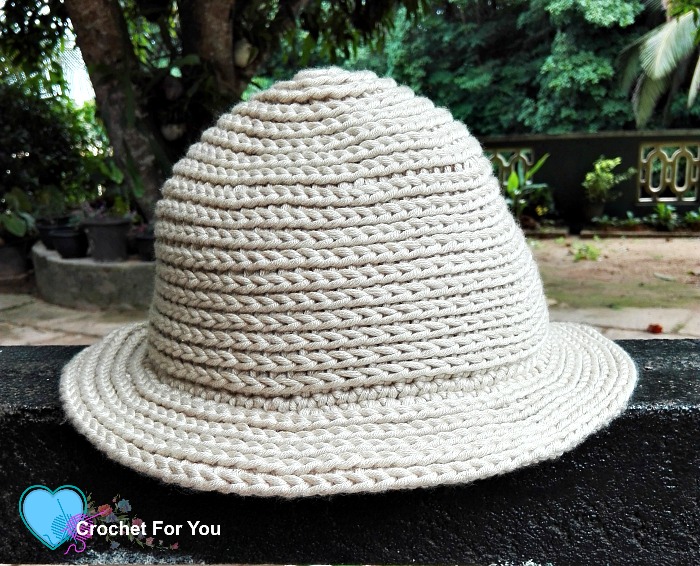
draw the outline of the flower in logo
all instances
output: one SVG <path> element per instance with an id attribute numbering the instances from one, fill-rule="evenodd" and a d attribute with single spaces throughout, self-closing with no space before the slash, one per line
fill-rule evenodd
<path id="1" fill-rule="evenodd" d="M 146 537 L 144 525 L 147 525 L 143 519 L 136 517 L 130 517 L 133 512 L 130 501 L 126 499 L 122 499 L 118 493 L 112 500 L 112 504 L 108 504 L 97 506 L 93 501 L 92 496 L 88 493 L 87 500 L 90 516 L 81 516 L 91 521 L 94 516 L 98 522 L 105 523 L 123 523 L 130 527 L 136 526 L 138 530 L 137 534 L 128 533 L 127 537 L 130 542 L 136 544 L 142 548 L 145 546 L 151 549 L 165 549 L 176 550 L 180 547 L 178 542 L 171 543 L 168 541 L 157 539 L 154 537 Z M 106 541 L 112 549 L 122 548 L 123 543 L 113 540 L 110 535 L 105 535 Z"/>
<path id="2" fill-rule="evenodd" d="M 103 516 L 108 515 L 112 513 L 112 507 L 109 505 L 105 504 L 98 507 L 97 511 Z"/>
<path id="3" fill-rule="evenodd" d="M 116 505 L 117 509 L 122 512 L 127 512 L 131 511 L 131 507 L 129 501 L 124 499 L 121 499 Z"/>

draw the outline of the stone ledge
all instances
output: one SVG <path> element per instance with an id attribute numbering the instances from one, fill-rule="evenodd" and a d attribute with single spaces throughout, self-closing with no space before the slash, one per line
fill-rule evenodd
<path id="1" fill-rule="evenodd" d="M 30 484 L 77 485 L 100 501 L 110 501 L 116 493 L 127 498 L 145 521 L 165 520 L 178 525 L 192 519 L 221 525 L 221 537 L 179 537 L 180 550 L 171 552 L 111 551 L 98 546 L 77 560 L 112 563 L 134 562 L 285 563 L 516 563 L 532 560 L 537 563 L 692 564 L 700 563 L 700 452 L 696 441 L 700 424 L 700 340 L 620 341 L 640 367 L 640 382 L 629 408 L 612 425 L 560 459 L 468 485 L 378 494 L 341 496 L 288 501 L 192 492 L 147 479 L 106 459 L 66 424 L 56 396 L 60 369 L 80 347 L 0 347 L 0 427 L 0 469 L 6 484 L 0 495 L 0 562 L 54 563 L 66 561 L 61 551 L 49 551 L 28 534 L 16 513 L 21 492 Z"/>
<path id="2" fill-rule="evenodd" d="M 150 307 L 154 286 L 155 263 L 132 260 L 121 262 L 96 262 L 92 258 L 64 259 L 54 250 L 47 250 L 41 242 L 37 242 L 32 249 L 32 256 L 39 295 L 47 302 L 63 306 L 84 309 L 141 309 Z"/>

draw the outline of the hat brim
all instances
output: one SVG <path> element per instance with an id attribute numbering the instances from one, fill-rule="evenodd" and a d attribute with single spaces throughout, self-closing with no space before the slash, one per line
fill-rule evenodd
<path id="1" fill-rule="evenodd" d="M 245 495 L 293 497 L 404 489 L 470 482 L 559 456 L 601 428 L 624 409 L 636 382 L 635 364 L 621 348 L 589 327 L 567 323 L 550 323 L 546 341 L 533 357 L 510 367 L 464 377 L 462 387 L 447 393 L 437 386 L 435 392 L 418 399 L 409 397 L 294 411 L 265 410 L 229 404 L 220 394 L 208 400 L 186 389 L 160 382 L 146 362 L 146 322 L 124 327 L 82 351 L 63 370 L 60 392 L 66 414 L 77 430 L 112 459 L 155 478 L 189 488 Z"/>

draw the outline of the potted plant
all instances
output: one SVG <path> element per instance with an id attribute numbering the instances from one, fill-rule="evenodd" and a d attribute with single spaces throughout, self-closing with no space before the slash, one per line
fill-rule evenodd
<path id="1" fill-rule="evenodd" d="M 65 259 L 78 258 L 82 258 L 87 256 L 88 246 L 88 240 L 84 230 L 79 227 L 73 227 L 67 226 L 57 228 L 51 231 L 50 235 L 56 251 Z"/>
<path id="2" fill-rule="evenodd" d="M 49 238 L 58 253 L 65 259 L 78 258 L 82 258 L 87 256 L 88 246 L 88 240 L 85 231 L 81 225 L 82 215 L 77 213 L 68 217 L 69 219 L 66 225 L 55 227 L 49 233 Z"/>
<path id="3" fill-rule="evenodd" d="M 142 261 L 155 261 L 155 241 L 153 224 L 148 224 L 141 224 L 134 229 L 134 235 L 137 251 L 139 256 Z"/>
<path id="4" fill-rule="evenodd" d="M 127 235 L 133 220 L 133 215 L 129 210 L 127 205 L 121 199 L 117 199 L 110 208 L 103 204 L 97 207 L 85 206 L 85 218 L 82 223 L 88 237 L 90 255 L 97 261 L 123 261 L 128 258 Z"/>
<path id="5" fill-rule="evenodd" d="M 700 231 L 700 208 L 696 211 L 689 211 L 684 215 L 683 220 L 684 223 L 687 228 L 692 231 Z"/>
<path id="6" fill-rule="evenodd" d="M 621 158 L 618 157 L 607 160 L 603 154 L 599 159 L 594 162 L 593 170 L 587 173 L 584 181 L 582 185 L 584 189 L 586 201 L 583 212 L 586 221 L 590 221 L 595 217 L 600 217 L 603 215 L 605 204 L 619 195 L 613 189 L 622 182 L 630 178 L 636 173 L 636 169 L 630 168 L 622 174 L 615 174 L 613 170 L 621 164 Z"/>
<path id="7" fill-rule="evenodd" d="M 31 208 L 29 199 L 25 192 L 15 187 L 4 194 L 0 193 L 0 279 L 20 277 L 27 271 L 27 252 L 32 241 L 31 235 L 35 228 L 34 217 L 28 212 Z"/>
<path id="8" fill-rule="evenodd" d="M 64 197 L 60 190 L 55 185 L 48 185 L 34 195 L 37 203 L 34 215 L 36 219 L 36 227 L 41 241 L 47 249 L 54 249 L 53 241 L 50 236 L 50 232 L 60 227 L 68 226 L 70 217 L 67 213 Z"/>
<path id="9" fill-rule="evenodd" d="M 554 209 L 550 186 L 545 183 L 534 183 L 532 177 L 544 164 L 550 155 L 545 153 L 528 171 L 524 170 L 523 164 L 519 162 L 508 178 L 505 187 L 505 200 L 514 218 L 524 228 L 534 229 L 540 226 L 535 219 L 524 215 L 526 211 L 531 209 L 538 219 Z"/>

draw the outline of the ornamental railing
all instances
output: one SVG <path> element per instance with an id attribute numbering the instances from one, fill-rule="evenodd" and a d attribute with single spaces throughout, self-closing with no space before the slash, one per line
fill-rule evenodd
<path id="1" fill-rule="evenodd" d="M 490 148 L 485 150 L 485 154 L 490 160 L 494 168 L 494 172 L 502 187 L 505 187 L 508 179 L 512 172 L 517 171 L 518 164 L 522 164 L 524 173 L 528 171 L 534 163 L 534 153 L 531 147 L 503 147 L 501 148 Z"/>
<path id="2" fill-rule="evenodd" d="M 640 154 L 638 172 L 638 188 L 637 203 L 653 203 L 657 202 L 674 203 L 697 202 L 700 182 L 700 144 L 696 142 L 650 142 L 640 144 Z"/>
<path id="3" fill-rule="evenodd" d="M 618 185 L 612 199 L 605 204 L 605 214 L 624 217 L 628 211 L 639 217 L 646 216 L 657 203 L 673 204 L 679 215 L 700 208 L 700 129 L 688 130 L 625 131 L 547 135 L 541 134 L 483 137 L 479 139 L 494 165 L 494 170 L 502 185 L 521 162 L 526 171 L 544 154 L 549 154 L 549 158 L 535 176 L 534 182 L 547 184 L 552 188 L 557 211 L 564 220 L 572 225 L 579 222 L 586 204 L 582 183 L 596 160 L 603 155 L 608 158 L 621 157 L 620 173 L 633 166 L 637 170 L 636 174 Z"/>

